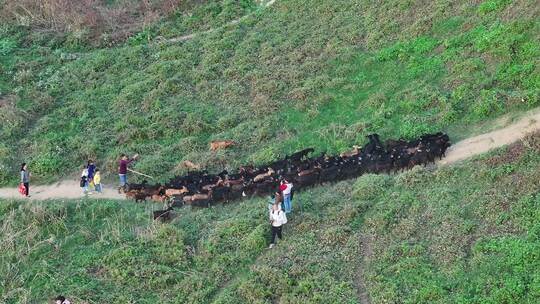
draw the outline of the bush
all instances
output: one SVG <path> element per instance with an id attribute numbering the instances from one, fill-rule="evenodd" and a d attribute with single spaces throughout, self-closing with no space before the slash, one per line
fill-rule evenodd
<path id="1" fill-rule="evenodd" d="M 357 179 L 353 187 L 353 194 L 356 199 L 361 200 L 373 200 L 385 193 L 387 188 L 391 185 L 392 179 L 386 175 L 366 174 Z"/>
<path id="2" fill-rule="evenodd" d="M 17 43 L 15 40 L 7 38 L 3 38 L 1 39 L 0 40 L 0 55 L 5 56 L 6 56 L 13 52 L 18 46 L 17 47 Z"/>
<path id="3" fill-rule="evenodd" d="M 487 14 L 493 12 L 499 11 L 503 9 L 509 4 L 513 1 L 510 0 L 487 0 L 479 5 L 478 10 L 479 14 Z"/>

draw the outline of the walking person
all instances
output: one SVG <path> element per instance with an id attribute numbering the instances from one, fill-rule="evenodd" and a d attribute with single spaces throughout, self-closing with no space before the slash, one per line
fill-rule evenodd
<path id="1" fill-rule="evenodd" d="M 119 174 L 120 186 L 119 191 L 121 190 L 125 190 L 125 187 L 128 183 L 127 175 L 128 167 L 129 164 L 134 161 L 138 158 L 138 154 L 135 154 L 131 159 L 125 154 L 121 154 L 119 162 Z"/>
<path id="2" fill-rule="evenodd" d="M 88 160 L 87 164 L 88 174 L 88 182 L 89 190 L 91 190 L 94 188 L 94 184 L 93 180 L 96 168 L 95 164 L 94 164 L 93 160 Z"/>
<path id="3" fill-rule="evenodd" d="M 287 219 L 285 213 L 281 208 L 279 203 L 274 203 L 269 213 L 269 217 L 271 226 L 271 242 L 269 247 L 270 249 L 274 247 L 276 239 L 276 235 L 281 241 L 282 237 L 282 229 L 283 225 L 287 223 Z"/>
<path id="4" fill-rule="evenodd" d="M 83 194 L 86 195 L 88 194 L 88 170 L 87 166 L 83 166 L 83 170 L 81 174 L 80 185 L 83 191 Z"/>
<path id="5" fill-rule="evenodd" d="M 94 187 L 96 192 L 101 194 L 102 192 L 101 178 L 99 169 L 96 169 L 93 178 Z"/>
<path id="6" fill-rule="evenodd" d="M 26 163 L 22 163 L 21 166 L 20 176 L 21 184 L 23 184 L 24 188 L 24 196 L 26 197 L 30 197 L 29 192 L 29 184 L 30 174 Z"/>
<path id="7" fill-rule="evenodd" d="M 285 179 L 281 181 L 280 189 L 283 195 L 283 202 L 284 208 L 286 213 L 290 213 L 292 210 L 292 194 L 293 184 L 288 181 L 288 180 Z"/>

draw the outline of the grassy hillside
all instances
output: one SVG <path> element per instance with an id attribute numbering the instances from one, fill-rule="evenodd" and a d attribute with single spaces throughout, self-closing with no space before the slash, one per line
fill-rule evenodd
<path id="1" fill-rule="evenodd" d="M 265 200 L 251 200 L 200 210 L 177 209 L 177 218 L 166 224 L 155 223 L 149 218 L 152 205 L 99 200 L 31 202 L 4 201 L 0 203 L 0 216 L 3 220 L 0 232 L 0 303 L 40 303 L 60 293 L 68 295 L 77 303 L 279 303 L 359 303 L 358 295 L 365 287 L 373 303 L 537 303 L 540 299 L 540 254 L 540 139 L 538 135 L 521 143 L 455 166 L 432 169 L 420 168 L 398 175 L 367 175 L 355 180 L 312 189 L 295 196 L 294 211 L 284 231 L 285 239 L 272 250 L 267 250 L 269 232 Z"/>
<path id="2" fill-rule="evenodd" d="M 147 0 L 143 1 L 129 0 L 96 0 L 76 1 L 54 0 L 43 1 L 23 0 L 4 0 L 0 5 L 0 19 L 4 25 L 20 27 L 16 31 L 28 31 L 28 38 L 39 45 L 85 49 L 96 47 L 108 47 L 124 43 L 127 39 L 136 40 L 149 39 L 149 31 L 157 26 L 176 31 L 198 31 L 214 26 L 219 26 L 245 15 L 257 8 L 257 3 L 250 0 L 237 1 L 219 0 Z"/>
<path id="3" fill-rule="evenodd" d="M 106 173 L 115 171 L 115 158 L 120 152 L 139 153 L 143 156 L 135 168 L 163 179 L 183 171 L 177 165 L 186 158 L 207 168 L 234 167 L 241 163 L 266 161 L 302 147 L 313 146 L 320 151 L 337 152 L 363 140 L 366 133 L 377 132 L 386 137 L 412 137 L 422 132 L 448 130 L 454 139 L 475 131 L 471 126 L 509 112 L 535 107 L 539 102 L 540 73 L 538 69 L 540 24 L 536 1 L 489 0 L 480 2 L 439 0 L 433 1 L 373 1 L 358 0 L 336 1 L 303 1 L 279 0 L 269 9 L 257 9 L 258 1 L 202 1 L 189 12 L 176 14 L 148 26 L 123 44 L 108 48 L 90 48 L 80 41 L 53 39 L 45 33 L 4 25 L 0 28 L 0 119 L 9 123 L 0 124 L 0 183 L 13 182 L 18 163 L 23 160 L 30 162 L 35 181 L 50 180 L 74 171 L 84 159 L 95 158 Z M 233 150 L 214 153 L 208 152 L 208 140 L 231 139 L 240 143 Z M 164 43 L 164 39 L 215 27 L 219 29 L 184 42 Z M 242 15 L 249 15 L 238 24 L 219 27 Z"/>

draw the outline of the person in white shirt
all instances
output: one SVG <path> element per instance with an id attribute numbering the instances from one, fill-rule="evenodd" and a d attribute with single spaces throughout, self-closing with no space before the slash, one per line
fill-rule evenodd
<path id="1" fill-rule="evenodd" d="M 83 192 L 84 195 L 88 194 L 88 187 L 89 183 L 88 176 L 88 170 L 86 166 L 83 166 L 83 170 L 81 174 L 80 187 L 82 188 Z"/>
<path id="2" fill-rule="evenodd" d="M 276 240 L 276 235 L 281 241 L 282 237 L 282 226 L 287 223 L 286 213 L 281 209 L 280 204 L 276 202 L 272 206 L 269 213 L 269 217 L 271 225 L 271 243 L 269 248 L 273 248 Z"/>

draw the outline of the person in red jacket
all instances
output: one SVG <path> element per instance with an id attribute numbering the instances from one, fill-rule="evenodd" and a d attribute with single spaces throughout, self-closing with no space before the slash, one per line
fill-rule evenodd
<path id="1" fill-rule="evenodd" d="M 282 180 L 279 188 L 282 193 L 283 199 L 283 206 L 286 213 L 290 213 L 292 210 L 292 192 L 293 184 L 288 181 L 284 179 L 285 180 Z"/>
<path id="2" fill-rule="evenodd" d="M 128 182 L 127 177 L 128 166 L 131 162 L 135 161 L 138 157 L 138 154 L 134 155 L 131 159 L 125 154 L 121 154 L 119 162 L 119 171 L 118 171 L 120 182 L 120 189 L 124 189 Z"/>

